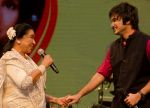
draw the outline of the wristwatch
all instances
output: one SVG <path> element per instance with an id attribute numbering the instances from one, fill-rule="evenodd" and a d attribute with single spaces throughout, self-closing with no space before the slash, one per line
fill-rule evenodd
<path id="1" fill-rule="evenodd" d="M 138 91 L 138 94 L 142 95 L 141 96 L 141 97 L 142 102 L 145 98 L 145 94 L 142 93 L 142 91 Z"/>

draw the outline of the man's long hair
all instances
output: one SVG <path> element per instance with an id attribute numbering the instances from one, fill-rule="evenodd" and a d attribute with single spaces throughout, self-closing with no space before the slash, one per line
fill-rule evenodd
<path id="1" fill-rule="evenodd" d="M 109 15 L 110 18 L 115 15 L 116 15 L 121 18 L 122 18 L 124 26 L 128 21 L 130 21 L 131 24 L 133 29 L 139 30 L 137 29 L 139 29 L 138 22 L 139 24 L 138 12 L 137 8 L 134 6 L 126 2 L 123 2 L 115 6 L 110 10 Z"/>

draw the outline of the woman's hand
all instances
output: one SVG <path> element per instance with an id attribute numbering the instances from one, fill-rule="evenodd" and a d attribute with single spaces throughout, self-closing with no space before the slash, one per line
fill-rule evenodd
<path id="1" fill-rule="evenodd" d="M 66 100 L 67 96 L 59 98 L 50 96 L 48 95 L 46 95 L 46 101 L 52 103 L 50 102 L 55 103 L 64 107 L 68 106 L 68 104 Z"/>
<path id="2" fill-rule="evenodd" d="M 43 64 L 46 68 L 53 63 L 53 60 L 51 56 L 49 55 L 45 55 L 42 62 L 41 61 L 42 66 Z"/>

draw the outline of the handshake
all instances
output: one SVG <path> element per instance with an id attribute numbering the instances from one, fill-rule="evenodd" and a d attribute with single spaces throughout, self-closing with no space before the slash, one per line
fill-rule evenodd
<path id="1" fill-rule="evenodd" d="M 69 95 L 62 97 L 58 98 L 46 95 L 46 99 L 48 103 L 49 102 L 55 103 L 62 106 L 62 108 L 67 107 L 68 107 L 73 104 L 76 103 L 78 103 L 81 97 L 81 95 L 77 94 L 73 95 Z"/>

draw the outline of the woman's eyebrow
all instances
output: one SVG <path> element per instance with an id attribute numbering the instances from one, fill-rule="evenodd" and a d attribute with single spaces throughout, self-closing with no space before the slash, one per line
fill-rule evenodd
<path id="1" fill-rule="evenodd" d="M 14 5 L 19 6 L 20 2 L 20 0 L 5 0 L 2 2 L 7 3 L 8 2 L 9 3 L 13 3 Z"/>

